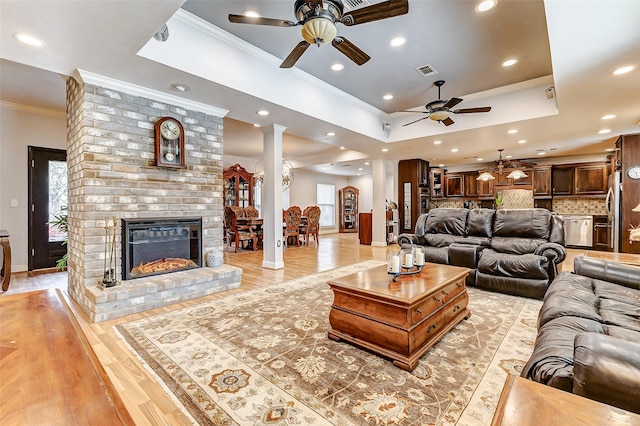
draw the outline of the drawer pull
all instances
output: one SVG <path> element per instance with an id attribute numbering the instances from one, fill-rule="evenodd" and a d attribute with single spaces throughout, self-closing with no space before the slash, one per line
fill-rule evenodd
<path id="1" fill-rule="evenodd" d="M 460 308 L 460 306 L 459 305 L 455 305 L 453 311 L 454 313 L 458 311 Z"/>
<path id="2" fill-rule="evenodd" d="M 458 287 L 463 287 L 463 283 L 461 282 L 457 282 L 459 283 L 456 283 Z"/>
<path id="3" fill-rule="evenodd" d="M 421 314 L 422 314 L 422 310 L 420 309 L 416 309 L 416 313 Z"/>
<path id="4" fill-rule="evenodd" d="M 429 333 L 436 328 L 436 325 L 434 324 L 432 324 L 428 327 L 427 332 L 428 333 Z"/>
<path id="5" fill-rule="evenodd" d="M 437 297 L 434 297 L 434 298 L 437 303 L 441 303 L 441 299 Z"/>
<path id="6" fill-rule="evenodd" d="M 445 297 L 449 296 L 449 293 L 444 291 L 443 292 L 443 293 Z"/>

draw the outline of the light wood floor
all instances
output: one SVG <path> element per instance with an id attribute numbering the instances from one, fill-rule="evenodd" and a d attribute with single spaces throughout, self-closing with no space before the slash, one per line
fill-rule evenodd
<path id="1" fill-rule="evenodd" d="M 225 252 L 224 263 L 243 268 L 241 288 L 146 312 L 99 323 L 91 323 L 67 297 L 71 309 L 103 368 L 136 425 L 189 425 L 189 421 L 177 408 L 153 377 L 145 369 L 114 332 L 113 326 L 133 320 L 190 306 L 210 300 L 307 275 L 371 259 L 385 261 L 387 250 L 397 250 L 399 246 L 377 247 L 359 245 L 357 234 L 321 234 L 319 246 L 312 242 L 309 247 L 289 247 L 284 250 L 285 269 L 271 270 L 260 267 L 262 260 L 262 251 L 237 253 Z M 9 290 L 0 296 L 43 289 L 59 288 L 66 295 L 67 275 L 64 271 L 46 274 L 32 273 L 18 273 L 13 276 Z M 584 254 L 585 250 L 568 250 L 568 256 L 563 265 L 563 270 L 571 270 L 574 256 Z M 0 400 L 0 413 L 5 408 Z M 100 419 L 96 419 L 95 425 L 101 424 Z"/>

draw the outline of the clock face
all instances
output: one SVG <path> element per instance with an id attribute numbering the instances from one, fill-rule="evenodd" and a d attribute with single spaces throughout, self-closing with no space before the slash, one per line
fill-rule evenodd
<path id="1" fill-rule="evenodd" d="M 160 130 L 163 137 L 168 140 L 174 140 L 180 136 L 180 129 L 178 125 L 175 121 L 169 120 L 165 120 L 160 127 Z"/>
<path id="2" fill-rule="evenodd" d="M 627 176 L 632 179 L 640 179 L 640 165 L 636 165 L 627 169 Z"/>

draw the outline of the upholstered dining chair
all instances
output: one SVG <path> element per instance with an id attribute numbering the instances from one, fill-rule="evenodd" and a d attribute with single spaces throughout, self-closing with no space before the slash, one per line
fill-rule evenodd
<path id="1" fill-rule="evenodd" d="M 288 241 L 289 237 L 294 238 L 298 247 L 299 245 L 300 227 L 302 212 L 299 206 L 291 206 L 285 211 L 284 218 L 285 227 L 284 232 L 284 239 L 286 246 Z"/>
<path id="2" fill-rule="evenodd" d="M 252 231 L 251 226 L 243 225 L 238 225 L 237 220 L 244 216 L 244 209 L 233 206 L 226 206 L 224 212 L 227 243 L 229 247 L 233 240 L 235 243 L 235 251 L 237 254 L 239 244 L 242 243 L 251 241 L 255 251 L 257 248 L 257 237 Z"/>
<path id="3" fill-rule="evenodd" d="M 249 206 L 245 208 L 245 213 L 246 217 L 255 218 L 259 217 L 259 210 L 253 206 Z"/>
<path id="4" fill-rule="evenodd" d="M 319 228 L 321 209 L 316 205 L 306 207 L 302 215 L 306 218 L 306 223 L 302 223 L 300 227 L 300 234 L 304 236 L 304 244 L 309 245 L 310 236 L 314 236 L 317 245 L 318 243 Z"/>

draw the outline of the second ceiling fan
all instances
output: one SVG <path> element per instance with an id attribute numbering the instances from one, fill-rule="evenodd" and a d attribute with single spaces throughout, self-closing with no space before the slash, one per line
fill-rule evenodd
<path id="1" fill-rule="evenodd" d="M 428 115 L 417 120 L 405 124 L 402 126 L 407 126 L 428 118 L 434 121 L 442 122 L 446 127 L 455 123 L 450 117 L 450 114 L 458 114 L 475 113 L 488 112 L 492 109 L 489 106 L 485 107 L 467 108 L 452 110 L 450 109 L 464 101 L 461 98 L 441 99 L 440 88 L 445 84 L 445 80 L 438 80 L 433 83 L 438 87 L 438 100 L 430 102 L 425 105 L 426 111 L 404 110 L 400 112 L 408 112 L 428 114 Z"/>
<path id="2" fill-rule="evenodd" d="M 248 24 L 287 27 L 302 26 L 302 36 L 304 40 L 299 43 L 281 64 L 279 68 L 291 68 L 311 44 L 319 45 L 330 43 L 338 50 L 358 65 L 362 65 L 370 59 L 368 55 L 344 37 L 337 35 L 336 23 L 341 23 L 347 26 L 351 26 L 384 19 L 408 13 L 408 0 L 391 0 L 358 9 L 345 13 L 342 0 L 296 0 L 294 4 L 294 11 L 298 22 L 286 20 L 229 14 L 228 18 L 230 22 Z"/>

